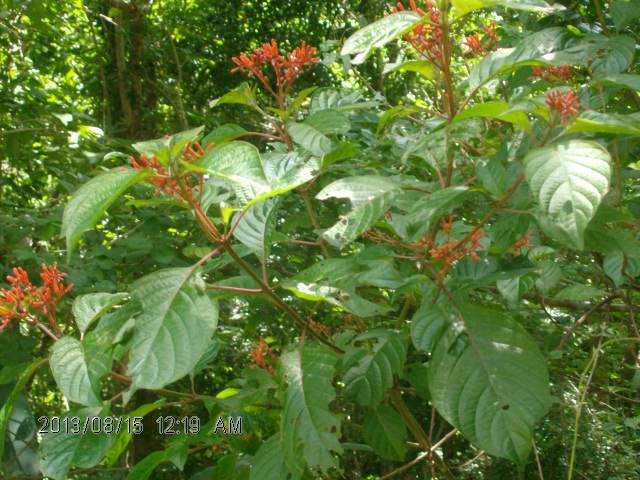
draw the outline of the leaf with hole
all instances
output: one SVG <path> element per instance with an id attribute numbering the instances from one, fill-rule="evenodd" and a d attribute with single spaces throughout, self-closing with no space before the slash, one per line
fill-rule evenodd
<path id="1" fill-rule="evenodd" d="M 517 322 L 500 311 L 466 304 L 460 306 L 460 314 L 463 320 L 450 324 L 436 345 L 428 364 L 429 387 L 433 404 L 441 415 L 475 445 L 492 455 L 508 459 L 520 465 L 525 463 L 530 451 L 534 426 L 547 412 L 551 403 L 548 374 L 544 358 L 535 342 Z"/>

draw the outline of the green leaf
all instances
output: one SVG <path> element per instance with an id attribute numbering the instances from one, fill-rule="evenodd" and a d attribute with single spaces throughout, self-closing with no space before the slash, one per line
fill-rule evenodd
<path id="1" fill-rule="evenodd" d="M 236 141 L 223 145 L 208 152 L 195 165 L 204 169 L 209 173 L 232 183 L 236 195 L 244 205 L 259 197 L 268 193 L 271 189 L 265 176 L 259 151 L 254 145 L 242 141 Z"/>
<path id="2" fill-rule="evenodd" d="M 114 465 L 120 456 L 126 449 L 135 433 L 133 432 L 137 427 L 139 420 L 130 420 L 139 417 L 143 417 L 164 405 L 165 401 L 161 399 L 153 403 L 142 405 L 131 412 L 122 416 L 122 424 L 127 425 L 127 428 L 122 428 L 116 438 L 109 450 L 104 457 L 106 466 Z"/>
<path id="3" fill-rule="evenodd" d="M 323 169 L 327 167 L 336 162 L 341 161 L 352 158 L 356 156 L 359 150 L 352 143 L 344 142 L 338 145 L 331 151 L 322 158 L 322 162 L 321 166 Z"/>
<path id="4" fill-rule="evenodd" d="M 247 82 L 241 84 L 221 97 L 210 102 L 209 107 L 212 108 L 225 104 L 235 104 L 246 105 L 252 107 L 257 104 L 255 96 L 255 89 L 249 86 Z"/>
<path id="5" fill-rule="evenodd" d="M 537 12 L 547 14 L 554 13 L 560 11 L 565 10 L 565 7 L 559 4 L 550 4 L 542 0 L 451 0 L 451 3 L 455 10 L 454 17 L 461 17 L 475 10 L 489 7 L 500 6 L 513 9 Z"/>
<path id="6" fill-rule="evenodd" d="M 499 311 L 476 306 L 466 303 L 460 307 L 464 323 L 451 324 L 436 346 L 429 363 L 429 385 L 433 404 L 441 415 L 475 445 L 490 454 L 524 464 L 530 451 L 534 426 L 547 412 L 550 406 L 549 378 L 544 359 L 535 342 L 519 324 Z"/>
<path id="7" fill-rule="evenodd" d="M 330 152 L 334 147 L 333 142 L 319 130 L 310 124 L 304 123 L 290 122 L 288 125 L 288 131 L 293 141 L 304 148 L 314 156 L 321 157 Z"/>
<path id="8" fill-rule="evenodd" d="M 595 297 L 603 297 L 606 293 L 604 291 L 589 285 L 571 285 L 573 286 L 566 287 L 556 294 L 554 298 L 557 300 L 566 300 L 578 302 L 591 300 Z"/>
<path id="9" fill-rule="evenodd" d="M 304 120 L 303 124 L 309 125 L 321 133 L 325 135 L 345 134 L 349 132 L 351 124 L 348 118 L 344 113 L 333 110 L 322 110 L 312 114 Z"/>
<path id="10" fill-rule="evenodd" d="M 640 75 L 623 73 L 616 74 L 611 74 L 600 77 L 596 80 L 604 84 L 610 84 L 622 86 L 626 87 L 632 90 L 640 90 Z"/>
<path id="11" fill-rule="evenodd" d="M 550 64 L 564 63 L 554 58 L 562 48 L 568 35 L 567 30 L 561 27 L 552 27 L 540 31 L 526 37 L 514 48 L 499 49 L 490 53 L 472 68 L 469 77 L 469 88 L 474 89 L 478 88 L 483 84 L 493 78 L 513 71 L 525 65 Z"/>
<path id="12" fill-rule="evenodd" d="M 158 466 L 162 463 L 167 462 L 171 462 L 178 468 L 182 470 L 187 459 L 188 453 L 188 445 L 185 441 L 171 445 L 164 450 L 153 452 L 137 463 L 127 476 L 127 480 L 147 480 Z"/>
<path id="13" fill-rule="evenodd" d="M 449 324 L 449 314 L 446 309 L 439 305 L 431 304 L 433 303 L 424 300 L 420 307 L 412 319 L 411 326 L 411 335 L 412 341 L 416 349 L 429 353 L 432 351 Z"/>
<path id="14" fill-rule="evenodd" d="M 420 111 L 420 109 L 414 106 L 399 105 L 385 111 L 379 118 L 376 134 L 380 134 L 385 127 L 389 122 L 398 118 L 405 117 L 411 115 Z"/>
<path id="15" fill-rule="evenodd" d="M 402 72 L 409 71 L 418 73 L 427 79 L 432 80 L 437 78 L 437 70 L 431 62 L 423 60 L 412 60 L 394 64 L 386 64 L 382 72 L 385 74 L 397 71 Z"/>
<path id="16" fill-rule="evenodd" d="M 324 301 L 332 305 L 339 306 L 348 312 L 360 317 L 365 318 L 383 314 L 389 311 L 389 308 L 369 301 L 356 294 L 353 287 L 347 290 L 331 286 L 323 285 L 313 282 L 300 281 L 296 279 L 285 279 L 282 283 L 283 288 L 292 291 L 297 297 L 314 302 Z"/>
<path id="17" fill-rule="evenodd" d="M 275 226 L 275 215 L 279 201 L 278 199 L 268 198 L 252 205 L 248 208 L 244 214 L 236 214 L 232 224 L 236 226 L 233 235 L 238 240 L 261 258 L 268 257 L 271 246 L 270 238 Z"/>
<path id="18" fill-rule="evenodd" d="M 251 462 L 250 480 L 301 480 L 301 474 L 291 471 L 287 465 L 286 461 L 284 448 L 280 433 L 278 433 L 264 442 L 260 447 Z"/>
<path id="19" fill-rule="evenodd" d="M 375 407 L 383 401 L 385 391 L 393 385 L 393 376 L 401 374 L 406 358 L 406 346 L 404 340 L 398 333 L 387 330 L 372 330 L 358 336 L 354 341 L 359 342 L 375 340 L 372 350 L 363 355 L 354 366 L 347 370 L 344 377 L 347 393 L 361 405 Z"/>
<path id="20" fill-rule="evenodd" d="M 363 63 L 369 54 L 373 49 L 381 47 L 404 34 L 422 21 L 422 17 L 418 13 L 406 11 L 389 15 L 355 32 L 352 36 L 348 38 L 343 47 L 341 53 L 343 55 L 349 55 L 358 54 L 352 61 L 355 64 Z"/>
<path id="21" fill-rule="evenodd" d="M 177 268 L 158 271 L 142 278 L 133 284 L 131 294 L 142 306 L 142 314 L 136 318 L 128 369 L 128 374 L 132 379 L 131 394 L 138 388 L 156 389 L 164 386 L 187 375 L 205 352 L 216 328 L 218 319 L 218 305 L 207 296 L 201 276 L 190 268 Z"/>
<path id="22" fill-rule="evenodd" d="M 555 53 L 548 58 L 555 63 L 577 64 L 587 66 L 595 75 L 603 75 L 616 74 L 625 71 L 632 62 L 635 51 L 635 41 L 630 37 L 621 35 L 610 37 L 599 34 L 590 34 L 574 42 L 563 50 Z"/>
<path id="23" fill-rule="evenodd" d="M 291 102 L 289 104 L 287 108 L 287 118 L 294 114 L 298 112 L 304 103 L 307 99 L 318 87 L 313 86 L 304 89 L 298 93 L 295 99 Z"/>
<path id="24" fill-rule="evenodd" d="M 609 153 L 597 143 L 579 140 L 571 140 L 551 146 L 530 151 L 524 159 L 526 179 L 543 212 L 541 216 L 543 223 L 548 220 L 548 233 L 556 239 L 567 242 L 578 249 L 582 249 L 584 244 L 584 232 L 608 190 L 611 170 Z"/>
<path id="25" fill-rule="evenodd" d="M 325 200 L 329 198 L 346 198 L 351 201 L 353 208 L 347 215 L 342 217 L 337 223 L 322 234 L 323 238 L 336 247 L 341 248 L 350 243 L 354 240 L 375 221 L 383 215 L 396 192 L 399 191 L 399 184 L 388 178 L 377 176 L 359 176 L 344 178 L 333 182 L 321 190 L 315 197 L 320 200 Z"/>
<path id="26" fill-rule="evenodd" d="M 135 143 L 132 146 L 136 151 L 150 159 L 156 157 L 161 165 L 166 165 L 179 160 L 187 144 L 195 142 L 205 127 L 203 126 L 180 132 L 170 136 L 166 136 L 158 139 Z"/>
<path id="27" fill-rule="evenodd" d="M 332 384 L 337 358 L 335 354 L 323 346 L 307 342 L 298 350 L 290 352 L 282 356 L 281 361 L 287 384 L 285 402 L 282 414 L 281 433 L 288 465 L 299 465 L 300 454 L 312 470 L 318 469 L 323 472 L 338 465 L 332 453 L 342 454 L 342 448 L 339 441 L 340 433 L 340 420 L 329 410 L 329 404 L 335 399 L 335 391 Z"/>
<path id="28" fill-rule="evenodd" d="M 406 449 L 407 434 L 405 422 L 397 411 L 388 405 L 383 404 L 375 408 L 369 409 L 364 419 L 362 429 L 364 439 L 374 450 L 377 454 L 386 459 L 398 461 L 403 461 L 406 456 Z"/>
<path id="29" fill-rule="evenodd" d="M 22 392 L 26 384 L 31 378 L 35 371 L 46 362 L 46 359 L 42 359 L 38 358 L 24 368 L 19 377 L 11 392 L 0 409 L 0 458 L 4 458 L 4 449 L 7 436 L 6 434 L 14 406 L 18 398 Z"/>
<path id="30" fill-rule="evenodd" d="M 102 402 L 100 395 L 101 380 L 111 369 L 111 352 L 98 347 L 95 342 L 91 342 L 89 336 L 83 343 L 72 337 L 67 336 L 59 339 L 53 346 L 51 350 L 50 364 L 53 375 L 58 386 L 67 399 L 86 406 L 99 406 Z"/>
<path id="31" fill-rule="evenodd" d="M 204 137 L 201 141 L 201 145 L 206 148 L 210 145 L 214 145 L 219 146 L 247 134 L 247 130 L 237 124 L 229 123 L 230 124 L 225 124 L 218 127 Z"/>
<path id="32" fill-rule="evenodd" d="M 104 214 L 111 204 L 129 188 L 134 184 L 143 180 L 151 174 L 145 170 L 141 171 L 120 167 L 92 179 L 77 190 L 65 207 L 62 222 L 62 233 L 66 238 L 67 252 L 69 256 L 77 244 L 83 232 L 94 227 L 99 218 Z"/>
<path id="33" fill-rule="evenodd" d="M 603 113 L 595 111 L 584 111 L 578 117 L 574 119 L 565 133 L 570 134 L 586 132 L 590 132 L 605 133 L 627 135 L 640 135 L 640 120 L 636 117 L 632 115 L 628 115 L 609 113 Z"/>
<path id="34" fill-rule="evenodd" d="M 92 433 L 90 428 L 83 435 L 82 430 L 85 423 L 91 424 L 91 419 L 95 417 L 104 417 L 110 412 L 108 407 L 86 407 L 81 409 L 70 411 L 63 416 L 60 421 L 64 426 L 65 418 L 69 419 L 69 433 L 62 425 L 59 433 L 50 432 L 43 435 L 40 447 L 40 463 L 42 474 L 55 480 L 63 480 L 67 478 L 68 471 L 72 466 L 80 468 L 92 468 L 100 462 L 113 443 L 116 436 L 104 433 Z M 79 418 L 80 433 L 75 433 L 71 431 L 75 422 L 70 419 Z"/>
<path id="35" fill-rule="evenodd" d="M 610 13 L 617 31 L 624 29 L 627 25 L 640 16 L 640 0 L 613 0 L 610 4 Z"/>
<path id="36" fill-rule="evenodd" d="M 525 130 L 529 130 L 529 121 L 526 112 L 512 108 L 508 102 L 498 101 L 490 101 L 484 103 L 478 104 L 458 114 L 454 119 L 454 123 L 471 118 L 491 118 L 515 124 Z"/>
<path id="37" fill-rule="evenodd" d="M 302 162 L 300 157 L 294 151 L 287 154 L 269 154 L 263 159 L 256 147 L 246 142 L 238 141 L 225 144 L 208 152 L 195 164 L 185 163 L 185 167 L 198 171 L 208 173 L 228 181 L 231 185 L 237 197 L 245 209 L 264 199 L 284 193 L 297 187 L 313 178 L 313 173 L 318 166 L 312 161 Z"/>
<path id="38" fill-rule="evenodd" d="M 416 226 L 416 231 L 412 234 L 411 238 L 416 240 L 422 237 L 441 216 L 460 206 L 463 198 L 468 192 L 468 187 L 460 186 L 456 187 L 449 187 L 436 191 L 429 195 L 422 195 L 414 204 L 409 212 L 407 220 L 408 224 Z"/>
<path id="39" fill-rule="evenodd" d="M 73 314 L 77 325 L 81 333 L 84 334 L 92 324 L 106 313 L 111 308 L 121 303 L 128 298 L 128 293 L 117 293 L 113 294 L 107 293 L 93 293 L 79 296 L 75 298 L 72 307 Z"/>

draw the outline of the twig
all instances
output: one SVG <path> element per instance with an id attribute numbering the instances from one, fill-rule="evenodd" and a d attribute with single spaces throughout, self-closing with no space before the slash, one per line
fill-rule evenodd
<path id="1" fill-rule="evenodd" d="M 589 316 L 602 307 L 608 304 L 617 297 L 617 295 L 613 295 L 609 297 L 594 305 L 588 310 L 575 322 L 569 327 L 563 336 L 555 350 L 561 350 L 570 338 L 577 328 L 585 322 L 589 317 Z"/>
<path id="2" fill-rule="evenodd" d="M 453 430 L 448 433 L 441 439 L 424 453 L 420 455 L 410 462 L 404 465 L 384 476 L 379 479 L 381 480 L 386 480 L 391 478 L 404 472 L 427 458 L 436 450 L 443 444 L 458 432 L 458 430 L 454 428 Z"/>

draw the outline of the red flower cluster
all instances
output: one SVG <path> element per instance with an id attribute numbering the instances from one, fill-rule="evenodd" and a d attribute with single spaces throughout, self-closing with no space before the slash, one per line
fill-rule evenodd
<path id="1" fill-rule="evenodd" d="M 563 93 L 562 91 L 558 90 L 548 91 L 546 97 L 546 103 L 553 114 L 560 117 L 561 124 L 566 124 L 567 119 L 578 113 L 580 106 L 580 101 L 578 96 L 573 91 L 569 90 Z"/>
<path id="2" fill-rule="evenodd" d="M 13 268 L 13 274 L 6 277 L 11 286 L 9 289 L 0 289 L 0 330 L 4 329 L 13 319 L 27 321 L 34 324 L 38 320 L 34 316 L 35 312 L 46 316 L 50 324 L 57 329 L 56 314 L 58 301 L 73 288 L 73 284 L 65 285 L 64 280 L 65 274 L 59 271 L 56 265 L 48 266 L 42 263 L 40 277 L 44 283 L 41 287 L 37 287 L 32 284 L 25 270 L 21 267 Z"/>
<path id="3" fill-rule="evenodd" d="M 493 21 L 490 26 L 485 25 L 481 26 L 488 37 L 483 43 L 477 34 L 473 34 L 466 37 L 465 44 L 469 49 L 463 53 L 470 56 L 475 57 L 487 54 L 489 50 L 495 50 L 497 47 L 496 25 Z"/>
<path id="4" fill-rule="evenodd" d="M 521 250 L 528 247 L 532 246 L 530 242 L 529 233 L 527 233 L 521 238 L 515 242 L 514 243 L 511 247 L 512 250 L 517 253 L 521 253 Z"/>
<path id="5" fill-rule="evenodd" d="M 424 57 L 438 67 L 442 67 L 443 61 L 441 48 L 442 40 L 442 33 L 440 12 L 436 6 L 428 2 L 426 4 L 429 11 L 430 23 L 423 23 L 413 28 L 411 32 L 407 33 L 404 37 L 412 46 L 418 54 Z M 427 12 L 417 6 L 415 0 L 410 0 L 410 9 L 422 16 L 427 16 Z M 393 14 L 401 11 L 405 11 L 404 5 L 399 1 L 396 7 L 392 7 Z"/>
<path id="6" fill-rule="evenodd" d="M 167 168 L 161 165 L 156 157 L 150 160 L 146 156 L 142 155 L 136 160 L 134 156 L 129 156 L 132 166 L 136 169 L 140 170 L 149 168 L 155 173 L 149 180 L 152 184 L 156 186 L 156 193 L 163 192 L 170 196 L 180 198 L 179 186 L 176 178 L 171 174 Z M 205 151 L 198 142 L 186 146 L 182 156 L 182 160 L 188 162 L 192 162 L 198 159 L 214 146 L 210 144 Z"/>
<path id="7" fill-rule="evenodd" d="M 312 329 L 317 332 L 323 334 L 327 337 L 331 335 L 331 328 L 327 325 L 324 324 L 320 322 L 314 321 L 313 319 L 309 318 L 308 317 L 308 322 Z"/>
<path id="8" fill-rule="evenodd" d="M 549 66 L 541 67 L 543 66 L 537 65 L 533 66 L 533 75 L 529 77 L 529 80 L 543 79 L 546 80 L 555 80 L 566 81 L 572 78 L 573 74 L 569 65 L 564 64 L 557 67 Z"/>
<path id="9" fill-rule="evenodd" d="M 265 43 L 247 55 L 244 51 L 237 57 L 233 57 L 232 60 L 236 66 L 231 72 L 248 72 L 249 76 L 254 76 L 260 80 L 265 87 L 274 97 L 279 98 L 288 91 L 295 81 L 305 68 L 311 66 L 321 59 L 314 56 L 316 48 L 308 45 L 303 41 L 300 46 L 285 54 L 281 54 L 277 42 L 273 38 L 270 43 Z M 264 65 L 270 65 L 274 71 L 276 83 L 274 87 L 263 71 Z"/>
<path id="10" fill-rule="evenodd" d="M 459 246 L 459 242 L 455 240 L 449 240 L 439 246 L 431 248 L 429 252 L 433 259 L 438 260 L 444 260 L 446 266 L 441 270 L 441 274 L 445 273 L 452 264 L 468 255 L 475 261 L 479 261 L 480 257 L 474 252 L 481 247 L 480 240 L 486 235 L 480 229 L 473 234 L 469 240 L 470 244 L 469 246 L 465 245 Z"/>
<path id="11" fill-rule="evenodd" d="M 249 356 L 253 359 L 254 363 L 250 368 L 261 368 L 267 371 L 268 373 L 273 374 L 274 370 L 273 366 L 278 359 L 278 357 L 268 345 L 262 336 L 260 336 L 259 341 L 254 346 Z"/>

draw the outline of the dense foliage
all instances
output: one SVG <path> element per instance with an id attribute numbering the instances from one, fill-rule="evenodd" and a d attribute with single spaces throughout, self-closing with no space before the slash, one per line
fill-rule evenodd
<path id="1" fill-rule="evenodd" d="M 0 469 L 5 478 L 161 478 L 270 480 L 328 478 L 640 479 L 640 338 L 634 305 L 640 293 L 640 207 L 637 187 L 640 128 L 640 76 L 635 60 L 640 2 L 633 0 L 546 3 L 541 0 L 442 0 L 391 5 L 375 2 L 220 2 L 131 0 L 103 2 L 11 2 L 0 10 L 1 43 L 0 264 L 8 276 L 0 288 Z"/>

